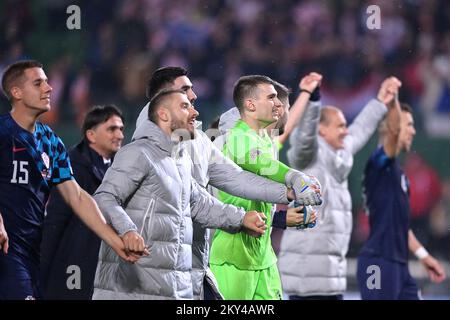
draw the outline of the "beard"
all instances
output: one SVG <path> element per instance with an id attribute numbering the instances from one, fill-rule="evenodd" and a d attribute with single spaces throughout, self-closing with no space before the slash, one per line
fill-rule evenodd
<path id="1" fill-rule="evenodd" d="M 176 121 L 171 124 L 172 135 L 172 141 L 177 141 L 179 142 L 194 139 L 195 137 L 195 128 L 191 129 L 187 127 L 189 126 L 181 121 Z"/>
<path id="2" fill-rule="evenodd" d="M 283 134 L 285 130 L 285 126 L 287 122 L 287 115 L 285 112 L 282 117 L 278 120 L 274 128 L 278 130 L 279 135 L 281 135 Z"/>

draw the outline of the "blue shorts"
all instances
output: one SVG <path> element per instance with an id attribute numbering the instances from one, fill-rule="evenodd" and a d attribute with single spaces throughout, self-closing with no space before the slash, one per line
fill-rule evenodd
<path id="1" fill-rule="evenodd" d="M 359 289 L 363 300 L 419 300 L 419 290 L 415 281 L 411 276 L 409 272 L 408 265 L 390 260 L 377 256 L 362 255 L 358 257 L 357 276 Z M 379 277 L 379 282 L 375 277 Z"/>
<path id="2" fill-rule="evenodd" d="M 38 287 L 38 267 L 34 266 L 31 262 L 24 261 L 26 260 L 11 253 L 6 255 L 2 252 L 0 252 L 0 300 L 15 300 L 36 299 L 40 298 L 40 295 Z"/>

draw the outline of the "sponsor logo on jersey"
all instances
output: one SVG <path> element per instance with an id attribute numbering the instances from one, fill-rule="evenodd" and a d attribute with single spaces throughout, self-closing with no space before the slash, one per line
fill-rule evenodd
<path id="1" fill-rule="evenodd" d="M 25 148 L 18 148 L 14 146 L 13 147 L 13 153 L 24 151 L 27 149 Z"/>

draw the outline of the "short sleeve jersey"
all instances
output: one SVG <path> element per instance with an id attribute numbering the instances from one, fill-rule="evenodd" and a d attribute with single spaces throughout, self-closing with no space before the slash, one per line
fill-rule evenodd
<path id="1" fill-rule="evenodd" d="M 367 241 L 361 253 L 383 257 L 389 260 L 406 263 L 408 259 L 408 238 L 410 205 L 409 204 L 409 182 L 403 171 L 400 167 L 396 158 L 388 158 L 382 146 L 373 153 L 366 166 L 364 174 L 363 187 L 366 208 L 369 214 L 370 233 Z"/>
<path id="2" fill-rule="evenodd" d="M 45 207 L 52 187 L 67 180 L 72 180 L 73 176 L 69 158 L 65 148 L 59 137 L 47 126 L 41 123 L 36 123 L 34 133 L 29 132 L 20 127 L 9 114 L 0 115 L 0 210 L 9 239 L 9 252 L 16 255 L 29 259 L 36 263 L 39 263 L 39 256 L 43 220 L 45 215 Z"/>

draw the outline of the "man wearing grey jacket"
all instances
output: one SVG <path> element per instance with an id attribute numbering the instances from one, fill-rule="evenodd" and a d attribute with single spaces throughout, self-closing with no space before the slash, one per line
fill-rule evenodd
<path id="1" fill-rule="evenodd" d="M 244 170 L 223 155 L 220 151 L 201 130 L 195 130 L 195 139 L 188 141 L 188 149 L 193 165 L 193 177 L 201 187 L 206 188 L 208 184 L 233 195 L 252 200 L 258 200 L 273 203 L 287 203 L 294 199 L 304 203 L 309 196 L 301 193 L 301 187 L 298 179 L 292 185 L 292 190 L 283 185 L 261 177 Z M 209 230 L 194 222 L 193 229 L 193 268 L 192 275 L 194 290 L 194 299 L 216 299 L 220 297 L 215 279 L 208 267 L 209 257 Z M 154 72 L 147 85 L 147 96 L 149 100 L 162 89 L 181 89 L 186 92 L 190 102 L 194 103 L 197 97 L 193 90 L 193 86 L 185 69 L 178 67 L 163 67 Z M 139 127 L 147 122 L 148 103 L 140 113 L 136 123 L 136 131 L 132 138 L 136 138 L 136 132 L 141 131 Z"/>
<path id="2" fill-rule="evenodd" d="M 252 211 L 245 213 L 243 209 L 221 203 L 210 195 L 193 180 L 191 170 L 191 161 L 184 148 L 185 143 L 176 138 L 177 131 L 181 131 L 184 137 L 192 138 L 194 134 L 194 123 L 198 114 L 189 101 L 183 90 L 162 90 L 150 101 L 148 114 L 150 121 L 145 122 L 136 132 L 134 140 L 118 152 L 113 163 L 95 194 L 95 199 L 111 224 L 122 237 L 126 248 L 131 252 L 141 252 L 147 247 L 151 254 L 142 257 L 137 264 L 123 263 L 112 253 L 112 249 L 103 243 L 100 251 L 95 282 L 94 299 L 193 299 L 193 285 L 191 277 L 192 257 L 192 220 L 205 228 L 223 228 L 232 232 L 245 231 L 254 236 L 258 236 L 264 233 L 266 226 L 259 213 Z M 138 240 L 144 238 L 144 248 Z"/>
<path id="3" fill-rule="evenodd" d="M 292 299 L 342 299 L 346 286 L 346 257 L 352 228 L 351 199 L 347 184 L 347 180 L 353 164 L 353 155 L 365 145 L 386 113 L 388 103 L 394 99 L 400 85 L 399 80 L 391 76 L 382 83 L 376 99 L 372 99 L 363 109 L 348 128 L 343 113 L 337 108 L 331 106 L 320 109 L 319 82 L 315 82 L 314 87 L 300 89 L 311 94 L 310 101 L 300 122 L 291 135 L 290 140 L 290 148 L 287 153 L 288 159 L 291 166 L 313 175 L 321 182 L 325 202 L 319 210 L 317 227 L 300 232 L 296 230 L 288 230 L 284 232 L 281 242 L 278 263 L 284 291 Z"/>

